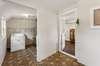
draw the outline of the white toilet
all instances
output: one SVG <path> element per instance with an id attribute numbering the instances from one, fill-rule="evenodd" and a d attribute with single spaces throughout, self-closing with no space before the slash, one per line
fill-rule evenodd
<path id="1" fill-rule="evenodd" d="M 25 35 L 22 33 L 15 33 L 11 35 L 11 52 L 17 51 L 20 50 L 25 49 Z"/>

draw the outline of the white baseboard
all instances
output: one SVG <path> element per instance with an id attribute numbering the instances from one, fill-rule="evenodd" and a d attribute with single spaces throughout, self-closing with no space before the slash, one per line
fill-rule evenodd
<path id="1" fill-rule="evenodd" d="M 76 57 L 72 55 L 61 50 L 60 51 L 60 52 L 73 58 L 78 59 Z"/>
<path id="2" fill-rule="evenodd" d="M 40 62 L 45 59 L 49 57 L 50 56 L 51 56 L 57 52 L 56 50 L 54 51 L 51 53 L 50 52 L 47 56 L 40 58 L 42 59 L 38 58 L 37 57 L 37 62 Z"/>

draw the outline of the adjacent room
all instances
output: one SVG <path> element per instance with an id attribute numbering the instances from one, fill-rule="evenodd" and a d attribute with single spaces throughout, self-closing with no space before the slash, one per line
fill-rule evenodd
<path id="1" fill-rule="evenodd" d="M 70 24 L 67 23 L 66 27 L 67 25 L 66 29 L 65 36 L 65 48 L 64 46 L 63 51 L 70 54 L 74 56 L 75 54 L 75 28 L 76 30 L 75 24 L 72 23 Z"/>
<path id="2" fill-rule="evenodd" d="M 37 52 L 36 47 L 37 49 L 36 45 L 37 46 L 36 40 L 37 32 L 37 21 L 36 10 L 32 8 L 24 6 L 17 4 L 15 4 L 11 2 L 6 2 L 8 3 L 3 6 L 8 8 L 2 8 L 3 12 L 2 10 L 2 23 L 0 24 L 4 24 L 1 26 L 5 26 L 5 29 L 3 29 L 4 34 L 5 33 L 7 40 L 6 45 L 7 51 L 5 59 L 2 65 L 3 66 L 10 66 L 19 65 L 17 66 L 21 65 L 20 66 L 24 63 L 26 63 L 23 65 L 27 65 L 30 61 L 31 62 L 30 65 L 32 65 L 32 62 L 36 62 L 36 58 Z M 11 12 L 13 13 L 10 13 Z"/>
<path id="3" fill-rule="evenodd" d="M 75 58 L 75 51 L 76 47 L 75 49 L 76 39 L 75 41 L 76 37 L 77 30 L 79 23 L 79 21 L 77 13 L 77 8 L 72 9 L 68 10 L 67 11 L 60 14 L 60 22 L 59 26 L 62 26 L 60 27 L 61 37 L 60 35 L 61 39 L 60 49 L 61 47 L 60 51 L 61 49 L 61 52 L 65 52 L 64 53 L 71 56 Z"/>

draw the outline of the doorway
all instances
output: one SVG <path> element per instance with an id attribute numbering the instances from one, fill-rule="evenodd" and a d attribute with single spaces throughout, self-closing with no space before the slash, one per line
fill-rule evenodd
<path id="1" fill-rule="evenodd" d="M 65 44 L 63 48 L 62 49 L 63 51 L 72 55 L 75 56 L 75 28 L 76 30 L 75 24 L 66 24 L 67 28 L 66 26 L 65 37 Z"/>
<path id="2" fill-rule="evenodd" d="M 6 30 L 5 34 L 6 33 L 7 42 L 6 46 L 7 44 L 7 51 L 6 56 L 2 65 L 3 66 L 15 66 L 15 65 L 19 66 L 32 65 L 30 66 L 35 65 L 33 64 L 37 62 L 37 39 L 36 41 L 37 33 L 37 10 L 32 8 L 17 4 L 10 2 L 6 2 L 8 3 L 3 6 L 7 8 L 3 9 L 5 10 L 1 9 L 3 10 L 2 15 L 3 16 L 5 17 L 6 23 Z M 10 13 L 11 12 L 13 13 Z"/>
<path id="3" fill-rule="evenodd" d="M 77 14 L 77 8 L 73 8 L 75 9 L 72 9 L 65 11 L 59 15 L 59 30 L 58 28 L 59 32 L 59 48 L 60 52 L 61 52 L 74 58 L 76 58 L 75 55 L 75 51 L 76 47 L 75 49 L 76 43 L 75 45 L 76 38 L 75 40 L 76 36 L 77 25 L 76 22 L 78 17 Z"/>
<path id="4" fill-rule="evenodd" d="M 24 49 L 27 48 L 25 49 L 32 47 L 36 48 L 36 40 L 37 26 L 36 17 L 34 16 L 27 17 L 21 16 L 12 16 L 14 17 L 10 17 L 6 22 L 7 22 L 6 26 L 7 24 L 7 48 L 12 52 L 17 51 L 23 49 Z"/>

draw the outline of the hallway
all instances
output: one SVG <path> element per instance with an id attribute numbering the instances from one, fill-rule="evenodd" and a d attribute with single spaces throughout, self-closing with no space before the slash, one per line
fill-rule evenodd
<path id="1" fill-rule="evenodd" d="M 16 52 L 10 53 L 11 52 L 7 52 L 7 55 L 2 66 L 85 66 L 77 62 L 77 60 L 65 55 L 61 53 L 56 53 L 53 55 L 42 61 L 38 63 L 37 61 L 36 63 L 36 54 L 35 50 L 37 50 L 33 47 L 31 47 L 24 50 L 21 50 Z"/>
<path id="2" fill-rule="evenodd" d="M 64 47 L 63 51 L 68 53 L 72 55 L 75 55 L 75 42 L 67 41 L 65 41 L 65 49 Z"/>

